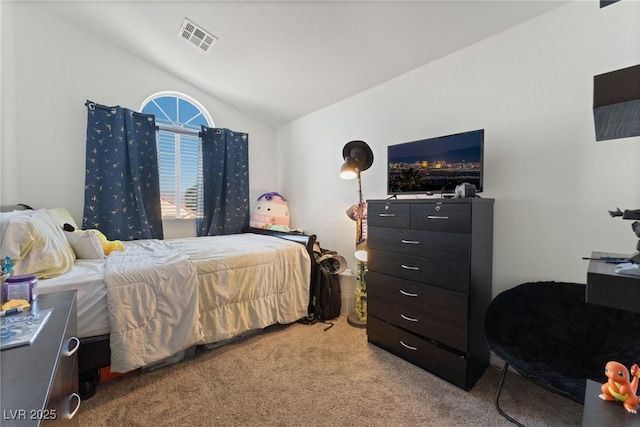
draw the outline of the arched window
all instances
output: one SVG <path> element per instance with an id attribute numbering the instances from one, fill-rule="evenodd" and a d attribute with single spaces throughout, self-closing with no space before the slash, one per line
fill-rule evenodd
<path id="1" fill-rule="evenodd" d="M 140 111 L 147 114 L 153 114 L 156 118 L 156 123 L 159 128 L 158 149 L 162 219 L 192 219 L 197 217 L 197 188 L 202 185 L 201 172 L 202 168 L 201 164 L 198 133 L 203 125 L 207 127 L 215 127 L 212 118 L 203 106 L 192 98 L 184 94 L 176 92 L 160 92 L 149 97 L 142 104 Z"/>

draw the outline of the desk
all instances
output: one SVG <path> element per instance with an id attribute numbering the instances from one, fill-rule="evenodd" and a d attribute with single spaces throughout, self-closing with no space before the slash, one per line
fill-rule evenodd
<path id="1" fill-rule="evenodd" d="M 615 271 L 617 264 L 608 263 L 598 260 L 590 260 L 588 270 L 586 292 L 586 302 L 590 303 L 633 312 L 640 313 L 640 276 L 620 274 L 616 274 Z M 598 252 L 592 252 L 592 258 L 605 257 L 627 257 L 628 255 L 615 254 Z"/>
<path id="2" fill-rule="evenodd" d="M 640 313 L 640 276 L 617 274 L 615 272 L 617 264 L 596 260 L 590 260 L 588 270 L 586 292 L 586 302 L 631 312 Z M 583 413 L 583 427 L 620 426 L 640 426 L 640 414 L 633 414 L 626 411 L 620 402 L 610 402 L 599 399 L 601 383 L 587 379 Z M 628 257 L 626 255 L 596 252 L 592 252 L 592 258 L 607 257 Z M 605 378 L 603 373 L 603 383 Z"/>
<path id="3" fill-rule="evenodd" d="M 620 402 L 611 402 L 602 400 L 599 396 L 601 384 L 588 379 L 586 388 L 583 413 L 583 427 L 594 427 L 613 426 L 618 427 L 633 426 L 640 427 L 640 414 L 633 414 L 626 411 Z"/>

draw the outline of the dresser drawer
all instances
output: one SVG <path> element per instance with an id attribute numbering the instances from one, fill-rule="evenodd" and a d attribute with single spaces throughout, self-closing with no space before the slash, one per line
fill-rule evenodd
<path id="1" fill-rule="evenodd" d="M 467 323 L 468 316 L 467 301 L 467 295 L 452 291 L 396 278 L 369 271 L 367 275 L 367 303 L 368 313 L 386 321 L 422 336 L 430 338 L 463 352 L 467 351 L 468 334 Z"/>
<path id="2" fill-rule="evenodd" d="M 436 202 L 432 203 L 416 204 L 411 206 L 411 228 L 415 229 L 454 233 L 470 234 L 471 230 L 471 205 L 462 203 L 448 203 Z"/>
<path id="3" fill-rule="evenodd" d="M 469 264 L 459 262 L 442 260 L 412 255 L 401 254 L 371 249 L 371 246 L 368 252 L 368 264 L 369 272 L 367 276 L 367 282 L 370 273 L 376 272 L 413 281 L 441 287 L 463 293 L 469 293 L 470 275 L 470 269 Z"/>
<path id="4" fill-rule="evenodd" d="M 367 222 L 368 226 L 378 226 L 394 228 L 409 228 L 411 219 L 411 205 L 407 203 L 368 203 L 367 208 Z"/>
<path id="5" fill-rule="evenodd" d="M 384 228 L 369 225 L 368 232 L 368 248 L 375 249 L 391 252 L 395 252 L 445 260 L 449 260 L 468 263 L 470 259 L 471 241 L 470 235 L 416 230 Z"/>
<path id="6" fill-rule="evenodd" d="M 77 392 L 78 377 L 77 366 L 77 350 L 79 347 L 79 340 L 67 340 L 62 352 L 61 352 L 53 382 L 50 390 L 49 401 L 47 409 L 56 416 L 42 422 L 44 426 L 79 426 L 79 418 L 76 413 L 80 403 L 80 398 Z"/>
<path id="7" fill-rule="evenodd" d="M 65 332 L 61 342 L 57 363 L 48 399 L 47 408 L 55 416 L 43 421 L 42 426 L 79 426 L 79 417 L 76 412 L 80 405 L 80 398 L 77 393 L 78 389 L 78 353 L 80 342 L 77 336 L 77 305 L 75 302 L 72 306 L 67 319 Z"/>
<path id="8" fill-rule="evenodd" d="M 466 382 L 467 361 L 463 356 L 447 350 L 409 332 L 385 322 L 373 316 L 367 316 L 367 329 L 368 341 L 373 344 L 393 353 L 410 362 L 439 376 L 448 381 L 463 388 L 468 389 Z"/>

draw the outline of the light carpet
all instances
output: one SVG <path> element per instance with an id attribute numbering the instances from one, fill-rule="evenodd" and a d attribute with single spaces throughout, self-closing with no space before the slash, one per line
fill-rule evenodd
<path id="1" fill-rule="evenodd" d="M 130 374 L 99 385 L 95 396 L 83 402 L 79 414 L 82 426 L 408 426 L 514 426 L 496 412 L 493 401 L 501 369 L 491 365 L 470 392 L 465 391 L 367 342 L 366 330 L 350 326 L 341 316 L 330 330 L 324 331 L 326 324 L 305 325 L 297 323 L 270 327 L 261 333 L 212 350 L 199 349 L 193 358 L 150 372 Z M 500 399 L 503 410 L 526 426 L 581 426 L 583 405 L 546 391 L 510 371 Z"/>

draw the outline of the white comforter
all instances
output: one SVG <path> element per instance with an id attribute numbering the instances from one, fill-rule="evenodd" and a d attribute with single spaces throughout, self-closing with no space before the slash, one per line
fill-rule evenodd
<path id="1" fill-rule="evenodd" d="M 125 251 L 110 253 L 105 266 L 111 353 L 111 371 L 125 372 L 161 361 L 195 344 L 217 343 L 250 331 L 278 323 L 283 324 L 291 323 L 307 315 L 311 264 L 305 245 L 275 237 L 255 234 L 234 235 L 163 240 L 144 240 L 124 242 Z"/>
<path id="2" fill-rule="evenodd" d="M 116 372 L 126 372 L 164 359 L 199 342 L 202 336 L 199 321 L 196 269 L 187 256 L 159 240 L 125 241 L 125 251 L 111 253 L 107 260 L 105 268 L 110 334 L 111 358 L 111 371 Z"/>
<path id="3" fill-rule="evenodd" d="M 164 240 L 167 244 L 188 256 L 197 268 L 200 320 L 204 336 L 200 344 L 219 342 L 252 330 L 278 323 L 283 324 L 294 322 L 307 315 L 309 300 L 309 285 L 311 264 L 308 253 L 303 245 L 276 237 L 249 233 L 236 235 Z"/>

